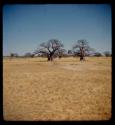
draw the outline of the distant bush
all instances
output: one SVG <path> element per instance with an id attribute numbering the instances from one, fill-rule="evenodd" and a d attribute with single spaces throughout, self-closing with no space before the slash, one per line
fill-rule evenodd
<path id="1" fill-rule="evenodd" d="M 28 52 L 29 53 L 25 53 L 24 57 L 34 57 L 34 54 L 32 54 Z"/>
<path id="2" fill-rule="evenodd" d="M 112 56 L 112 55 L 109 51 L 105 51 L 104 54 L 107 58 L 108 57 Z"/>
<path id="3" fill-rule="evenodd" d="M 18 54 L 16 53 L 12 53 L 11 52 L 10 57 L 18 57 Z"/>
<path id="4" fill-rule="evenodd" d="M 99 57 L 103 56 L 102 55 L 100 52 L 96 52 L 95 54 L 94 52 L 94 56 Z"/>

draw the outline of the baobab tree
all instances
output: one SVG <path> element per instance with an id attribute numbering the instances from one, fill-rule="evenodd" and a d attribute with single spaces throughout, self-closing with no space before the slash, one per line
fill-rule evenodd
<path id="1" fill-rule="evenodd" d="M 85 56 L 91 51 L 95 51 L 94 50 L 92 47 L 91 49 L 87 41 L 83 39 L 79 40 L 77 42 L 73 47 L 73 51 L 75 55 L 80 56 L 80 61 L 85 60 Z"/>
<path id="2" fill-rule="evenodd" d="M 57 53 L 58 53 L 62 50 L 64 46 L 61 41 L 60 41 L 56 39 L 51 39 L 47 42 L 43 42 L 45 43 L 40 44 L 40 48 L 39 48 L 34 52 L 35 54 L 40 53 L 48 55 L 47 56 L 48 61 L 53 61 L 53 56 Z"/>

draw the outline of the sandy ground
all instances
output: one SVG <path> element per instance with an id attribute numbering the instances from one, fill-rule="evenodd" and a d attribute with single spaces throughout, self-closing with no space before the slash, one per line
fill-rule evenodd
<path id="1" fill-rule="evenodd" d="M 37 120 L 35 121 L 44 120 L 102 120 L 107 120 L 111 118 L 111 90 L 112 92 L 111 83 L 111 57 L 88 57 L 85 62 L 80 62 L 78 58 L 69 58 L 55 59 L 54 62 L 47 62 L 47 59 L 43 58 L 18 59 L 4 59 L 3 62 L 3 108 L 4 120 L 11 120 L 15 121 L 24 120 L 30 121 Z"/>

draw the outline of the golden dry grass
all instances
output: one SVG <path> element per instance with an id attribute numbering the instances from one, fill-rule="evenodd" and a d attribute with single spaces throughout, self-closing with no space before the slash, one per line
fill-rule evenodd
<path id="1" fill-rule="evenodd" d="M 43 58 L 18 59 L 4 59 L 3 62 L 3 110 L 4 120 L 37 120 L 35 121 L 42 120 L 107 120 L 111 118 L 111 90 L 112 92 L 111 83 L 111 57 L 88 57 L 85 62 L 80 62 L 78 58 L 62 58 L 61 60 L 57 59 L 53 62 L 47 62 L 47 59 Z"/>

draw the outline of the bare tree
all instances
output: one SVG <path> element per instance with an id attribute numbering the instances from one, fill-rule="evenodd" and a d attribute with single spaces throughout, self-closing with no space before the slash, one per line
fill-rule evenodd
<path id="1" fill-rule="evenodd" d="M 37 53 L 41 53 L 46 54 L 48 61 L 53 61 L 53 56 L 57 53 L 58 53 L 62 50 L 64 45 L 63 46 L 62 42 L 56 39 L 52 39 L 47 42 L 43 42 L 45 43 L 40 44 L 40 48 L 39 48 L 35 51 L 36 55 Z"/>
<path id="2" fill-rule="evenodd" d="M 80 56 L 80 61 L 85 60 L 85 56 L 89 54 L 91 52 L 89 51 L 94 51 L 94 50 L 92 47 L 91 49 L 87 41 L 83 39 L 79 40 L 77 42 L 73 47 L 73 51 L 75 55 Z"/>

